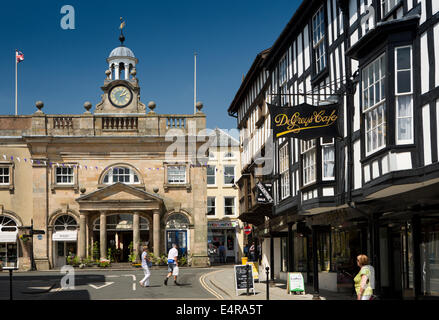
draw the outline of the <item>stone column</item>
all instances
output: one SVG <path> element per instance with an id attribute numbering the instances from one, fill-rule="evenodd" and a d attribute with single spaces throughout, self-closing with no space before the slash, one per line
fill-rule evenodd
<path id="1" fill-rule="evenodd" d="M 136 256 L 136 262 L 138 262 L 139 258 L 140 237 L 140 222 L 139 215 L 138 213 L 134 213 L 133 216 L 133 251 Z"/>
<path id="2" fill-rule="evenodd" d="M 78 256 L 81 260 L 82 259 L 86 258 L 86 225 L 87 227 L 86 220 L 86 216 L 84 213 L 80 213 L 80 222 L 78 240 Z"/>
<path id="3" fill-rule="evenodd" d="M 113 80 L 119 80 L 119 66 L 117 63 L 115 66 L 115 79 Z"/>
<path id="4" fill-rule="evenodd" d="M 153 233 L 154 231 L 153 240 L 153 251 L 154 255 L 158 257 L 160 254 L 160 214 L 159 210 L 154 210 L 153 215 Z"/>
<path id="5" fill-rule="evenodd" d="M 129 78 L 129 64 L 126 64 L 124 65 L 125 69 L 125 80 L 128 80 Z"/>
<path id="6" fill-rule="evenodd" d="M 100 259 L 107 259 L 107 239 L 106 220 L 106 216 L 105 212 L 101 212 L 100 217 Z"/>
<path id="7" fill-rule="evenodd" d="M 32 170 L 32 191 L 33 214 L 32 212 L 33 226 L 34 230 L 42 230 L 46 233 L 42 235 L 33 235 L 32 247 L 35 266 L 38 271 L 43 270 L 50 270 L 48 251 L 49 249 L 49 242 L 47 229 L 48 211 L 48 196 L 49 192 L 48 187 L 49 183 L 48 178 L 48 172 L 47 167 L 48 159 L 38 158 L 40 159 L 33 159 Z M 36 147 L 37 151 L 45 152 L 45 147 Z M 43 118 L 38 121 L 45 121 L 45 119 Z"/>

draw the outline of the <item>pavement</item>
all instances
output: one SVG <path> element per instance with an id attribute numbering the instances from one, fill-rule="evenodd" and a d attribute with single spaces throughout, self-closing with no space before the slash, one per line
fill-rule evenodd
<path id="1" fill-rule="evenodd" d="M 176 288 L 171 278 L 167 287 L 162 284 L 168 270 L 164 267 L 151 267 L 151 288 L 141 288 L 137 283 L 143 276 L 143 270 L 129 265 L 116 264 L 109 268 L 95 268 L 75 269 L 75 289 L 66 291 L 60 287 L 61 279 L 65 275 L 58 270 L 24 272 L 14 271 L 13 291 L 14 299 L 25 300 L 102 300 L 141 299 L 168 300 L 172 299 L 181 300 L 266 300 L 266 282 L 255 282 L 255 292 L 247 296 L 245 290 L 235 292 L 234 265 L 224 265 L 207 268 L 195 268 L 181 267 L 180 274 L 178 279 L 182 286 Z M 305 286 L 305 294 L 288 294 L 286 288 L 286 281 L 277 281 L 269 283 L 269 300 L 314 300 L 313 287 Z M 9 275 L 5 272 L 0 272 L 0 300 L 9 299 Z M 320 290 L 320 300 L 353 300 L 353 297 L 349 295 Z"/>
<path id="2" fill-rule="evenodd" d="M 232 264 L 219 267 L 213 267 L 211 272 L 209 272 L 200 278 L 200 282 L 204 283 L 203 287 L 207 287 L 207 290 L 221 300 L 266 300 L 267 295 L 266 282 L 264 281 L 254 283 L 255 287 L 255 293 L 251 292 L 247 297 L 246 291 L 241 291 L 236 292 L 235 287 L 234 269 Z M 286 281 L 277 280 L 269 283 L 269 300 L 313 300 L 314 296 L 314 291 L 312 286 L 305 285 L 305 294 L 288 294 Z M 325 290 L 320 290 L 319 294 L 320 300 L 354 300 L 353 296 L 348 294 L 332 292 Z"/>

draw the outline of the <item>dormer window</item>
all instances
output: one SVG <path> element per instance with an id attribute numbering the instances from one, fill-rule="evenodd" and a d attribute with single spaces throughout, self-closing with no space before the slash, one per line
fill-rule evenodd
<path id="1" fill-rule="evenodd" d="M 138 184 L 139 182 L 139 178 L 137 174 L 131 168 L 123 167 L 115 167 L 108 171 L 103 180 L 104 185 L 105 184 L 111 184 L 119 182 L 127 184 Z"/>

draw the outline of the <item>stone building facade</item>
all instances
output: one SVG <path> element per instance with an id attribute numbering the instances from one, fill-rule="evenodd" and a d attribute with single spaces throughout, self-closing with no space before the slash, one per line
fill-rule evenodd
<path id="1" fill-rule="evenodd" d="M 140 99 L 140 89 L 135 67 L 138 61 L 131 50 L 122 44 L 112 51 L 107 60 L 109 67 L 103 87 L 102 101 L 93 109 L 90 103 L 84 103 L 85 113 L 75 115 L 48 115 L 43 112 L 43 102 L 36 103 L 38 110 L 32 115 L 0 116 L 0 259 L 3 265 L 12 265 L 16 254 L 21 269 L 30 270 L 32 257 L 38 271 L 63 266 L 67 253 L 72 252 L 83 258 L 93 256 L 93 248 L 98 248 L 100 258 L 107 258 L 109 248 L 113 248 L 117 261 L 127 261 L 131 242 L 137 258 L 141 245 L 146 244 L 155 255 L 164 254 L 173 242 L 179 242 L 181 253 L 187 256 L 192 266 L 207 266 L 206 168 L 195 154 L 203 147 L 203 142 L 193 138 L 206 128 L 206 118 L 199 103 L 198 112 L 190 115 L 166 115 L 155 113 L 155 103 L 149 102 L 149 113 Z M 27 241 L 20 236 L 28 233 L 32 223 L 35 230 L 44 230 L 44 234 L 34 235 Z"/>

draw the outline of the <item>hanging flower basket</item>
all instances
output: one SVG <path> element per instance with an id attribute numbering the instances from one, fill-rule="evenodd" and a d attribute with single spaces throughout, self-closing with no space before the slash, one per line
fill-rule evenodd
<path id="1" fill-rule="evenodd" d="M 23 234 L 19 236 L 19 238 L 23 243 L 27 243 L 29 240 L 30 236 L 29 235 L 25 235 Z"/>

